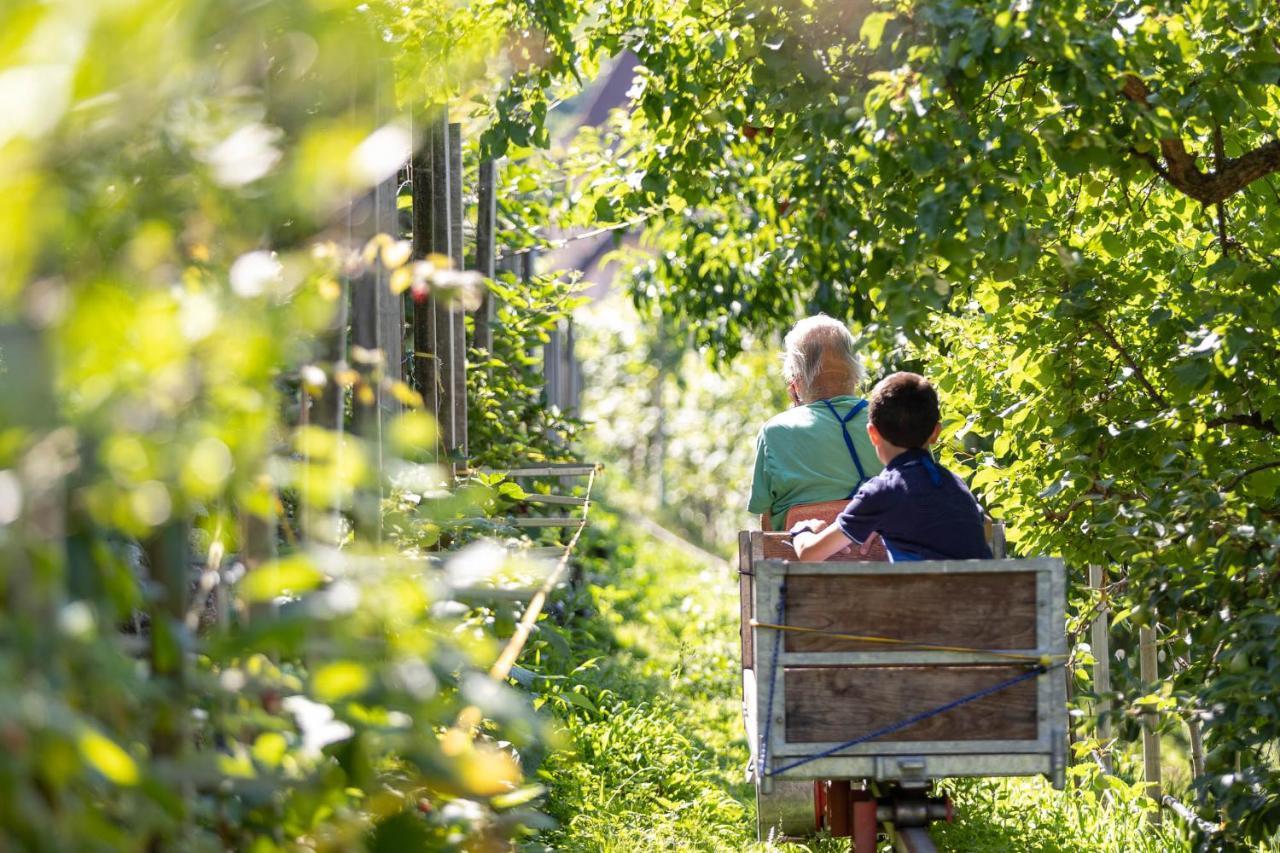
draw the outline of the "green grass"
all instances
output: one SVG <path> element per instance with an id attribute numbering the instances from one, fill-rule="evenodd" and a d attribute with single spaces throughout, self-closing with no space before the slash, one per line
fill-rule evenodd
<path id="1" fill-rule="evenodd" d="M 559 824 L 526 847 L 530 850 L 598 851 L 693 850 L 718 851 L 848 851 L 848 839 L 815 839 L 804 845 L 769 846 L 756 843 L 754 790 L 742 773 L 748 757 L 741 721 L 737 577 L 724 567 L 712 567 L 626 527 L 616 517 L 601 513 L 591 538 L 595 548 L 614 551 L 590 562 L 587 585 L 564 629 L 575 665 L 595 657 L 596 662 L 564 678 L 539 683 L 561 695 L 575 691 L 581 699 L 552 701 L 561 720 L 563 741 L 537 771 L 549 791 L 545 808 Z M 1141 799 L 1130 789 L 1117 788 L 1104 808 L 1092 788 L 1057 792 L 1041 780 L 960 780 L 949 784 L 957 800 L 957 823 L 932 830 L 941 851 L 1163 851 L 1188 849 L 1177 826 L 1158 832 L 1144 823 Z"/>

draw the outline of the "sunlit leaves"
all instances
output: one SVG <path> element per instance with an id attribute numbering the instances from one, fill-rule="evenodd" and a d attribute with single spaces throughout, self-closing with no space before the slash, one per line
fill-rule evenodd
<path id="1" fill-rule="evenodd" d="M 129 754 L 112 740 L 98 732 L 90 729 L 86 729 L 78 736 L 78 748 L 84 761 L 109 781 L 117 785 L 128 786 L 139 784 L 140 776 L 137 764 Z"/>
<path id="2" fill-rule="evenodd" d="M 239 595 L 249 602 L 269 601 L 284 594 L 300 594 L 314 589 L 324 582 L 325 576 L 305 557 L 296 555 L 262 565 L 247 574 L 238 587 Z"/>
<path id="3" fill-rule="evenodd" d="M 367 687 L 370 681 L 370 676 L 367 668 L 357 661 L 334 661 L 323 665 L 313 673 L 311 683 L 313 693 L 320 701 L 331 702 L 360 693 Z"/>

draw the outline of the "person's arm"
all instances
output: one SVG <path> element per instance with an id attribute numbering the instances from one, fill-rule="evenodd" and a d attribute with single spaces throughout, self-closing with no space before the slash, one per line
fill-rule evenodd
<path id="1" fill-rule="evenodd" d="M 757 437 L 753 477 L 748 503 L 748 512 L 760 515 L 767 515 L 771 513 L 773 504 L 773 497 L 769 480 L 767 462 L 767 449 L 764 430 L 762 427 Z M 770 529 L 767 520 L 765 530 Z"/>
<path id="2" fill-rule="evenodd" d="M 828 524 L 817 520 L 800 523 L 809 526 L 808 530 L 793 534 L 792 543 L 798 560 L 806 562 L 820 562 L 848 547 L 851 541 L 838 524 Z"/>

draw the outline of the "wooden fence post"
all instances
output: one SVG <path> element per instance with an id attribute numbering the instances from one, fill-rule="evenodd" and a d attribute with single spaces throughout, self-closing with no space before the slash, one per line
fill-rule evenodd
<path id="1" fill-rule="evenodd" d="M 543 373 L 545 401 L 548 407 L 553 406 L 562 409 L 560 393 L 562 384 L 561 371 L 563 356 L 563 323 L 557 323 L 556 328 L 551 331 L 548 341 L 543 348 Z"/>
<path id="2" fill-rule="evenodd" d="M 441 364 L 446 382 L 450 429 L 445 438 L 447 452 L 466 459 L 468 454 L 467 391 L 466 381 L 467 349 L 464 310 L 455 303 L 447 311 L 449 333 L 448 344 L 448 358 Z M 451 256 L 455 270 L 464 270 L 463 223 L 464 218 L 463 197 L 464 175 L 461 124 L 452 123 L 448 125 L 450 233 Z"/>
<path id="3" fill-rule="evenodd" d="M 460 126 L 448 124 L 447 107 L 439 105 L 428 111 L 422 123 L 425 127 L 425 138 L 415 158 L 413 171 L 414 225 L 413 257 L 422 258 L 433 253 L 448 257 L 461 267 L 461 141 Z M 414 306 L 415 379 L 428 407 L 439 423 L 441 453 L 447 456 L 466 453 L 465 370 L 465 332 L 462 315 L 433 295 Z M 450 148 L 459 149 L 456 157 L 451 155 Z"/>
<path id="4" fill-rule="evenodd" d="M 422 134 L 412 162 L 412 183 L 413 259 L 424 259 L 435 251 L 447 255 L 449 238 L 447 193 L 437 193 L 438 183 L 447 181 L 447 160 L 440 156 L 447 145 L 447 111 L 438 104 L 416 118 L 415 124 Z M 422 395 L 428 410 L 439 420 L 441 410 L 439 368 L 437 354 L 435 313 L 436 301 L 429 298 L 415 301 L 413 309 L 413 358 L 415 386 Z M 442 242 L 444 251 L 440 252 Z"/>
<path id="5" fill-rule="evenodd" d="M 1108 745 L 1102 748 L 1102 762 L 1107 773 L 1112 772 L 1112 763 L 1109 743 L 1112 739 L 1110 662 L 1109 623 L 1110 612 L 1104 566 L 1092 563 L 1089 567 L 1089 584 L 1100 596 L 1099 608 L 1091 626 L 1091 644 L 1095 662 L 1093 670 L 1094 691 L 1099 697 L 1095 710 L 1097 718 L 1097 735 L 1099 740 Z"/>
<path id="6" fill-rule="evenodd" d="M 150 619 L 150 662 L 152 671 L 160 680 L 168 694 L 154 704 L 156 714 L 151 735 L 151 747 L 155 756 L 177 756 L 183 752 L 186 740 L 188 710 L 182 700 L 186 666 L 186 651 L 182 636 L 185 631 L 184 619 L 191 585 L 191 575 L 188 548 L 188 526 L 185 520 L 174 520 L 155 530 L 144 546 L 149 576 L 158 594 L 148 607 Z"/>
<path id="7" fill-rule="evenodd" d="M 479 163 L 477 183 L 478 210 L 477 214 L 475 268 L 487 281 L 495 277 L 496 233 L 496 163 L 490 159 Z M 481 305 L 475 316 L 475 346 L 491 354 L 493 347 L 493 324 L 495 317 L 495 303 L 493 294 L 486 288 Z"/>
<path id="8" fill-rule="evenodd" d="M 365 390 L 354 395 L 352 432 L 365 438 L 378 473 L 376 490 L 360 490 L 354 507 L 357 529 L 375 541 L 381 539 L 381 508 L 384 462 L 383 423 L 386 417 L 399 411 L 401 405 L 380 380 L 396 381 L 400 379 L 403 327 L 403 299 L 391 291 L 390 272 L 380 260 L 375 260 L 365 272 L 349 284 L 351 295 L 351 331 L 352 345 L 381 355 L 381 368 L 367 358 L 353 359 Z M 397 199 L 398 191 L 398 174 L 394 172 L 375 186 L 372 191 L 350 204 L 348 240 L 357 253 L 374 236 L 385 235 L 393 240 L 399 238 Z M 393 118 L 393 99 L 387 87 L 393 76 L 380 67 L 375 98 L 376 121 L 381 126 Z"/>
<path id="9" fill-rule="evenodd" d="M 1157 712 L 1153 709 L 1147 709 L 1142 714 L 1144 773 L 1147 795 L 1158 805 L 1151 817 L 1152 823 L 1158 825 L 1161 821 L 1160 807 L 1161 801 L 1161 762 Z M 1151 626 L 1142 626 L 1139 631 L 1139 659 L 1140 679 L 1148 691 L 1154 691 L 1157 681 L 1157 654 L 1154 630 Z"/>
<path id="10" fill-rule="evenodd" d="M 344 423 L 344 389 L 337 381 L 337 375 L 346 365 L 345 356 L 347 349 L 348 303 L 348 287 L 343 281 L 342 292 L 337 300 L 337 309 L 331 325 L 319 338 L 319 358 L 329 376 L 321 394 L 311 405 L 305 422 L 341 433 Z M 304 393 L 304 406 L 308 402 Z"/>

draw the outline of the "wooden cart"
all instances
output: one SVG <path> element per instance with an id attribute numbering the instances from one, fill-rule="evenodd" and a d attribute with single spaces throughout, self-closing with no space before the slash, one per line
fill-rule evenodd
<path id="1" fill-rule="evenodd" d="M 1064 567 L 1056 558 L 891 563 L 872 561 L 856 553 L 823 563 L 797 563 L 785 535 L 751 531 L 740 535 L 744 704 L 759 806 L 760 837 L 804 835 L 819 828 L 854 837 L 855 851 L 874 850 L 877 823 L 891 832 L 946 815 L 950 805 L 927 796 L 931 781 L 945 777 L 1047 775 L 1058 788 L 1063 785 L 1066 747 Z"/>

